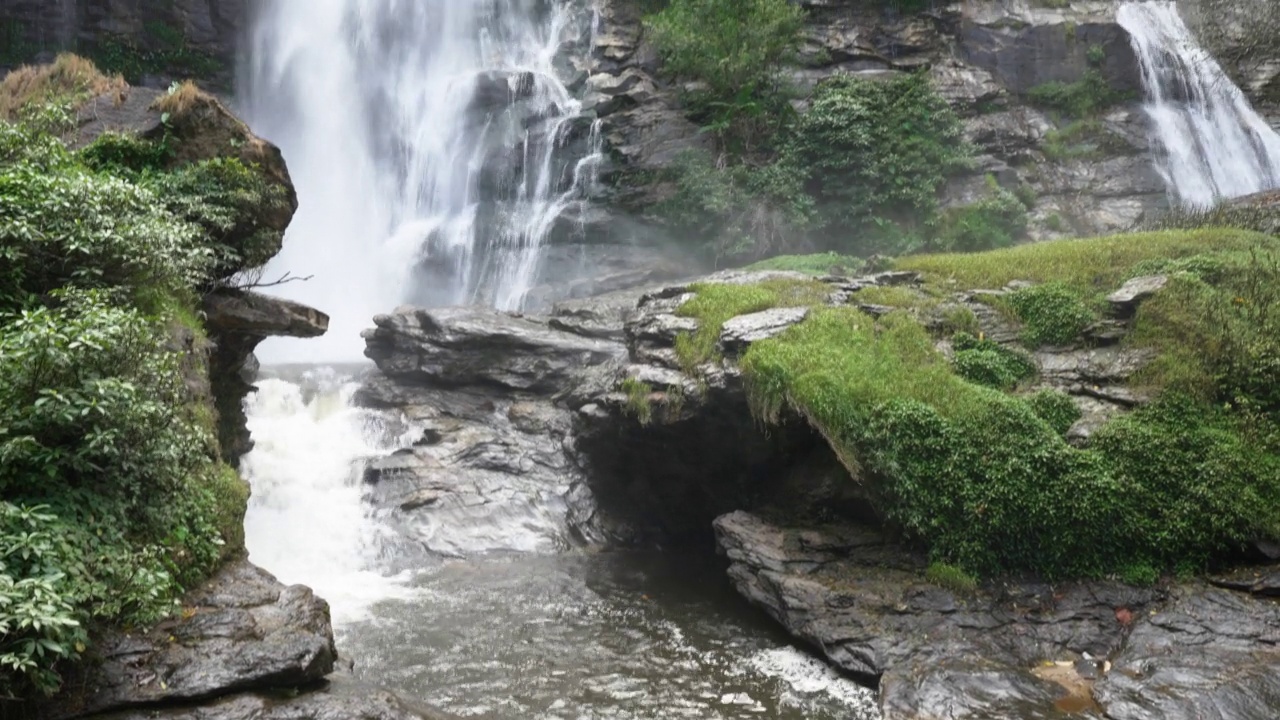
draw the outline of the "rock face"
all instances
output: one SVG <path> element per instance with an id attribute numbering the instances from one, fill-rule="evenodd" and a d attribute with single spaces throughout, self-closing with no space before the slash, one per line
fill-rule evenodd
<path id="1" fill-rule="evenodd" d="M 927 13 L 903 14 L 875 4 L 848 2 L 803 2 L 809 13 L 802 67 L 792 72 L 795 84 L 808 88 L 838 72 L 874 76 L 926 68 L 938 89 L 964 119 L 967 139 L 979 149 L 975 174 L 955 179 L 945 194 L 947 205 L 973 202 L 985 192 L 988 173 L 1011 191 L 1027 185 L 1039 198 L 1032 212 L 1033 238 L 1114 231 L 1128 227 L 1165 203 L 1165 187 L 1149 161 L 1146 123 L 1138 102 L 1143 90 L 1127 35 L 1114 20 L 1118 1 L 1073 2 L 1060 7 L 1004 0 L 997 2 L 935 3 Z M 586 70 L 590 76 L 588 95 L 602 119 L 608 141 L 621 160 L 619 190 L 614 201 L 624 207 L 642 207 L 671 193 L 673 188 L 629 180 L 629 172 L 667 170 L 681 151 L 705 146 L 706 137 L 683 116 L 676 91 L 662 82 L 657 57 L 645 38 L 639 19 L 642 10 L 634 0 L 607 0 L 600 4 L 601 30 Z M 1029 90 L 1049 82 L 1075 82 L 1092 70 L 1100 73 L 1114 91 L 1128 98 L 1099 121 L 1095 135 L 1065 148 L 1054 132 L 1063 124 L 1029 102 Z"/>
<path id="2" fill-rule="evenodd" d="M 205 325 L 213 345 L 210 355 L 209 372 L 218 419 L 218 438 L 224 459 L 234 465 L 253 448 L 243 407 L 244 398 L 252 391 L 258 363 L 252 352 L 266 337 L 279 336 L 306 338 L 322 336 L 328 329 L 328 316 L 307 306 L 250 292 L 225 289 L 206 296 L 203 302 Z"/>
<path id="3" fill-rule="evenodd" d="M 107 40 L 141 49 L 171 49 L 175 40 L 181 38 L 177 46 L 187 53 L 197 53 L 212 59 L 211 75 L 202 79 L 226 86 L 230 85 L 238 42 L 247 25 L 249 3 L 245 0 L 180 0 L 159 3 L 146 0 L 72 0 L 61 2 L 46 0 L 0 0 L 0 15 L 5 21 L 5 42 L 13 44 L 0 61 L 0 69 L 7 63 L 29 62 L 39 55 L 68 50 L 92 55 Z"/>
<path id="4" fill-rule="evenodd" d="M 389 694 L 356 686 L 346 677 L 327 682 L 337 660 L 327 603 L 302 586 L 285 587 L 269 574 L 246 561 L 234 561 L 185 598 L 180 615 L 140 634 L 114 631 L 96 642 L 97 661 L 84 664 L 53 703 L 32 709 L 27 716 L 44 720 L 67 720 L 91 715 L 132 720 L 146 718 L 181 720 L 423 720 L 436 717 L 408 707 Z"/>
<path id="5" fill-rule="evenodd" d="M 947 717 L 1019 720 L 1061 718 L 1065 710 L 1085 717 L 1133 720 L 1269 718 L 1280 695 L 1280 652 L 1276 646 L 1280 604 L 1259 597 L 1198 584 L 1145 590 L 1109 582 L 1062 585 L 1009 585 L 967 593 L 944 589 L 923 579 L 924 559 L 885 540 L 875 530 L 856 525 L 784 528 L 740 511 L 715 521 L 718 544 L 731 562 L 729 575 L 740 592 L 843 670 L 879 683 L 885 720 Z"/>

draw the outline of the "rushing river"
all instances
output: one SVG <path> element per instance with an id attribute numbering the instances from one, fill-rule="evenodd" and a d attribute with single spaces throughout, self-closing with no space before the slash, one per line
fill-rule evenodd
<path id="1" fill-rule="evenodd" d="M 332 603 L 340 651 L 360 677 L 456 716 L 503 719 L 670 718 L 860 719 L 877 717 L 873 695 L 793 646 L 775 626 L 734 593 L 717 558 L 655 553 L 578 551 L 561 554 L 526 554 L 447 559 L 415 553 L 398 542 L 383 520 L 386 513 L 368 505 L 361 486 L 361 458 L 394 449 L 404 432 L 398 421 L 350 406 L 355 385 L 348 374 L 330 369 L 291 369 L 263 380 L 248 405 L 250 427 L 257 445 L 243 465 L 254 490 L 246 525 L 251 558 L 288 582 L 308 583 Z"/>

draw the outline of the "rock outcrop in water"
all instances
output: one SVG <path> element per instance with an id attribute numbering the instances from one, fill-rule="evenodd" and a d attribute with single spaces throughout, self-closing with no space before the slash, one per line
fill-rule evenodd
<path id="1" fill-rule="evenodd" d="M 327 604 L 302 585 L 285 587 L 271 575 L 243 560 L 231 563 L 184 600 L 181 615 L 143 632 L 111 631 L 97 643 L 99 661 L 85 666 L 53 704 L 38 709 L 38 718 L 60 720 L 89 716 L 128 720 L 427 720 L 431 717 L 386 693 L 358 686 L 348 678 L 326 679 L 334 671 L 337 658 Z"/>
<path id="2" fill-rule="evenodd" d="M 401 410 L 424 434 L 411 449 L 371 462 L 366 478 L 411 538 L 445 554 L 509 547 L 527 549 L 585 542 L 634 542 L 709 547 L 712 533 L 740 593 L 841 669 L 879 687 L 885 718 L 907 720 L 942 717 L 1023 720 L 1077 715 L 1132 720 L 1267 717 L 1280 693 L 1275 568 L 1260 568 L 1207 582 L 1136 588 L 1116 582 L 1069 583 L 1009 582 L 970 591 L 948 589 L 926 579 L 926 558 L 886 537 L 872 506 L 824 441 L 803 422 L 787 422 L 764 434 L 752 418 L 736 360 L 753 344 L 805 319 L 804 308 L 770 310 L 728 320 L 718 341 L 725 360 L 687 375 L 675 351 L 677 335 L 696 330 L 696 321 L 675 311 L 691 294 L 687 283 L 559 305 L 548 317 L 515 316 L 482 309 L 399 309 L 366 334 L 369 354 L 383 371 L 369 378 L 362 394 L 365 403 Z M 1043 350 L 1034 356 L 1045 385 L 1070 393 L 1086 415 L 1073 430 L 1082 439 L 1101 422 L 1144 401 L 1125 390 L 1124 382 L 1145 357 L 1119 342 L 1126 326 L 1121 319 L 1090 328 L 1087 344 Z M 909 291 L 917 278 L 908 272 L 826 280 L 832 304 L 854 303 L 859 289 L 893 284 Z M 1019 330 L 990 309 L 958 294 L 950 302 L 973 309 L 988 338 L 1013 343 Z M 728 272 L 705 280 L 745 283 L 789 274 Z M 1157 289 L 1150 283 L 1115 298 L 1118 310 Z M 862 311 L 875 315 L 887 309 L 868 305 Z"/>

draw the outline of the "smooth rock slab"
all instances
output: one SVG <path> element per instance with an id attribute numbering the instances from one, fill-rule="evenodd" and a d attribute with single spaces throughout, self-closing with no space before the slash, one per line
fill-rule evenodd
<path id="1" fill-rule="evenodd" d="M 100 664 L 86 663 L 82 676 L 69 679 L 66 692 L 35 717 L 56 720 L 130 708 L 202 701 L 239 692 L 314 684 L 333 671 L 336 656 L 327 603 L 303 586 L 285 587 L 267 572 L 245 561 L 234 561 L 184 601 L 182 614 L 143 634 L 116 634 L 100 639 L 94 647 L 101 658 Z"/>

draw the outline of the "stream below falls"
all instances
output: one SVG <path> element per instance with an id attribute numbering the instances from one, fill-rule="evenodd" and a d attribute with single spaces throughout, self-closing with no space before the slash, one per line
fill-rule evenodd
<path id="1" fill-rule="evenodd" d="M 242 467 L 254 490 L 245 527 L 251 559 L 289 583 L 309 584 L 332 604 L 339 651 L 358 677 L 458 717 L 564 719 L 749 718 L 869 720 L 878 717 L 874 693 L 840 676 L 802 650 L 733 591 L 717 558 L 707 556 L 630 551 L 569 551 L 557 554 L 503 554 L 461 558 L 434 557 L 399 540 L 386 519 L 390 511 L 370 506 L 362 486 L 362 459 L 392 451 L 407 437 L 398 422 L 352 405 L 357 368 L 267 368 L 246 406 L 256 446 Z"/>

